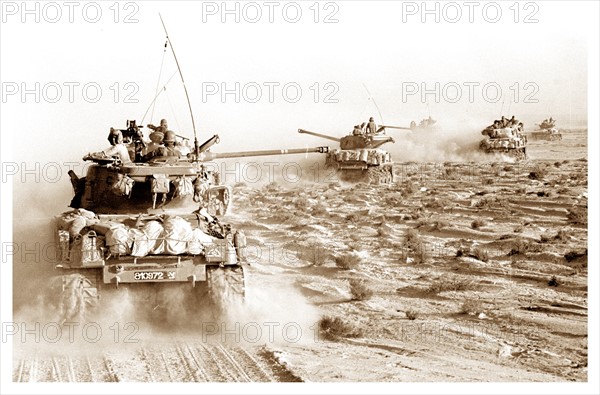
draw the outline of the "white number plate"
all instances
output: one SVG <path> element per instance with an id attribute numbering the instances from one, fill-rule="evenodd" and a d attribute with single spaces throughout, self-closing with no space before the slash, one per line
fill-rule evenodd
<path id="1" fill-rule="evenodd" d="M 134 280 L 143 281 L 150 281 L 171 280 L 175 280 L 176 275 L 175 271 L 138 271 L 134 273 Z"/>

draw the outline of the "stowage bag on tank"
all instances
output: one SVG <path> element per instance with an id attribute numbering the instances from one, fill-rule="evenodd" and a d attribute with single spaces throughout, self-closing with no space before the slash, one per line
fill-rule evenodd
<path id="1" fill-rule="evenodd" d="M 127 227 L 123 225 L 119 225 L 111 228 L 106 234 L 106 245 L 108 246 L 111 253 L 117 255 L 123 255 L 131 253 L 131 241 L 129 237 L 129 233 Z"/>
<path id="2" fill-rule="evenodd" d="M 176 255 L 186 253 L 188 243 L 192 237 L 192 228 L 190 223 L 179 217 L 169 217 L 164 222 L 165 244 L 165 252 Z"/>
<path id="3" fill-rule="evenodd" d="M 147 234 L 143 231 L 139 229 L 133 228 L 129 228 L 129 238 L 132 240 L 131 255 L 135 257 L 142 257 L 147 255 L 151 252 L 152 247 Z"/>
<path id="4" fill-rule="evenodd" d="M 144 233 L 147 235 L 150 248 L 149 253 L 154 254 L 160 254 L 164 252 L 164 239 L 163 234 L 164 230 L 162 225 L 157 221 L 149 221 L 143 228 Z"/>

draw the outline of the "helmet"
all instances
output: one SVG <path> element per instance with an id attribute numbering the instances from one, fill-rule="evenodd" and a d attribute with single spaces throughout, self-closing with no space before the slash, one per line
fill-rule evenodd
<path id="1" fill-rule="evenodd" d="M 151 141 L 155 143 L 156 144 L 162 144 L 164 136 L 165 135 L 161 132 L 159 131 L 155 131 L 151 133 L 150 133 L 149 137 Z"/>
<path id="2" fill-rule="evenodd" d="M 374 118 L 372 117 L 370 117 L 369 121 L 372 122 L 374 121 Z"/>
<path id="3" fill-rule="evenodd" d="M 176 136 L 176 134 L 172 131 L 168 130 L 165 134 L 164 137 L 163 142 L 167 143 L 168 142 L 175 142 Z"/>
<path id="4" fill-rule="evenodd" d="M 161 119 L 160 124 L 160 126 L 168 127 L 167 122 L 167 120 L 165 119 Z"/>

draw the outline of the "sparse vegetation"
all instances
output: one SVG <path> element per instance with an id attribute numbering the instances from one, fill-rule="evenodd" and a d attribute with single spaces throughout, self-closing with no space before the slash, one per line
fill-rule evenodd
<path id="1" fill-rule="evenodd" d="M 524 229 L 523 225 L 520 225 L 516 226 L 513 230 L 514 233 L 522 233 L 523 229 Z"/>
<path id="2" fill-rule="evenodd" d="M 580 251 L 571 251 L 564 255 L 564 258 L 568 261 L 566 262 L 571 262 L 577 259 L 588 255 L 588 252 L 586 248 L 584 252 Z"/>
<path id="3" fill-rule="evenodd" d="M 334 259 L 336 266 L 344 270 L 352 270 L 357 268 L 361 262 L 361 258 L 357 254 L 353 253 L 344 253 L 343 255 L 337 256 Z"/>
<path id="4" fill-rule="evenodd" d="M 319 332 L 324 339 L 331 340 L 336 340 L 342 338 L 350 338 L 362 336 L 362 330 L 357 326 L 338 317 L 324 316 L 319 322 Z"/>
<path id="5" fill-rule="evenodd" d="M 407 310 L 405 313 L 407 319 L 410 320 L 414 320 L 418 317 L 418 313 L 416 311 L 412 310 Z"/>
<path id="6" fill-rule="evenodd" d="M 433 281 L 427 289 L 427 293 L 438 294 L 442 292 L 453 291 L 463 291 L 475 289 L 476 285 L 473 281 L 462 278 L 455 276 L 446 276 L 448 277 L 439 278 Z"/>
<path id="7" fill-rule="evenodd" d="M 300 257 L 315 266 L 322 266 L 327 260 L 331 259 L 331 254 L 324 245 L 318 244 L 313 244 L 313 245 L 300 249 Z"/>
<path id="8" fill-rule="evenodd" d="M 525 254 L 529 252 L 539 252 L 542 250 L 542 246 L 538 243 L 533 242 L 524 240 L 519 238 L 512 241 L 511 246 L 510 244 L 510 249 L 507 255 L 509 256 L 521 254 Z"/>
<path id="9" fill-rule="evenodd" d="M 476 230 L 486 225 L 486 223 L 484 220 L 480 219 L 475 219 L 471 224 L 471 228 Z"/>
<path id="10" fill-rule="evenodd" d="M 570 223 L 574 224 L 583 225 L 587 225 L 587 209 L 586 209 L 574 207 L 568 209 L 567 218 L 568 219 Z"/>
<path id="11" fill-rule="evenodd" d="M 558 279 L 554 274 L 548 282 L 548 286 L 558 287 L 560 285 L 560 281 Z"/>
<path id="12" fill-rule="evenodd" d="M 418 230 L 414 229 L 408 229 L 405 237 L 404 254 L 404 259 L 408 256 L 410 251 L 414 261 L 416 264 L 427 262 L 429 258 L 426 248 L 425 243 L 423 242 Z"/>
<path id="13" fill-rule="evenodd" d="M 328 212 L 324 204 L 319 202 L 320 203 L 315 204 L 312 208 L 311 214 L 317 216 L 323 216 L 327 214 L 328 214 Z"/>
<path id="14" fill-rule="evenodd" d="M 480 300 L 476 299 L 465 299 L 460 308 L 460 313 L 463 314 L 474 315 L 483 311 L 483 306 Z"/>
<path id="15" fill-rule="evenodd" d="M 488 262 L 489 260 L 489 254 L 487 250 L 483 248 L 479 247 L 477 247 L 472 251 L 471 256 L 476 259 L 484 262 Z"/>
<path id="16" fill-rule="evenodd" d="M 403 196 L 407 197 L 410 196 L 416 192 L 416 188 L 412 182 L 405 182 L 401 184 L 400 189 L 401 192 Z"/>
<path id="17" fill-rule="evenodd" d="M 547 172 L 546 168 L 538 165 L 528 174 L 529 179 L 536 180 L 542 180 L 546 177 L 547 173 Z"/>
<path id="18" fill-rule="evenodd" d="M 369 298 L 373 295 L 373 291 L 366 285 L 366 281 L 361 279 L 350 279 L 349 282 L 350 288 L 350 292 L 353 300 L 358 301 L 364 300 Z"/>

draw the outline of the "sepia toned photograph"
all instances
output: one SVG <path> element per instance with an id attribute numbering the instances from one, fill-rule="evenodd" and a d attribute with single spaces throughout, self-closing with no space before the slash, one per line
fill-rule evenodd
<path id="1" fill-rule="evenodd" d="M 584 1 L 0 1 L 0 122 L 2 179 L 0 392 L 9 394 L 192 393 L 578 393 L 598 394 L 598 253 L 598 114 L 600 3 Z"/>

